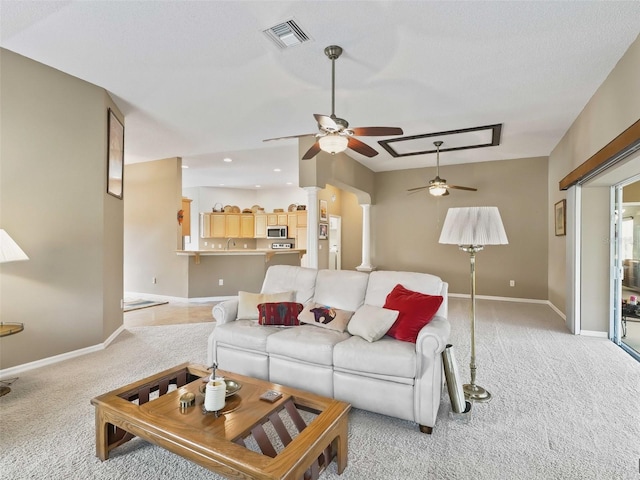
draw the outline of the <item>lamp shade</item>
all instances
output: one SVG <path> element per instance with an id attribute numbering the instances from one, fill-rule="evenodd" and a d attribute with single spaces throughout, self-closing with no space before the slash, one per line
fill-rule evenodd
<path id="1" fill-rule="evenodd" d="M 15 261 L 28 260 L 29 258 L 25 253 L 9 235 L 4 229 L 0 229 L 0 263 L 3 263 Z"/>
<path id="2" fill-rule="evenodd" d="M 348 142 L 348 138 L 344 136 L 337 134 L 329 134 L 324 136 L 319 139 L 319 144 L 321 149 L 326 152 L 332 154 L 343 152 L 347 149 Z"/>
<path id="3" fill-rule="evenodd" d="M 508 240 L 503 225 L 499 211 L 497 207 L 465 207 L 463 208 L 450 208 L 447 213 L 441 233 L 439 243 L 445 244 L 468 245 L 489 245 L 508 244 Z"/>

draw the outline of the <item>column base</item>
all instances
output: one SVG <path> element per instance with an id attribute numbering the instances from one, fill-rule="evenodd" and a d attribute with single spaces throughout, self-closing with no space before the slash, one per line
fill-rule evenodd
<path id="1" fill-rule="evenodd" d="M 367 265 L 361 265 L 354 268 L 358 271 L 365 272 L 371 272 L 375 270 L 376 268 L 375 266 Z"/>

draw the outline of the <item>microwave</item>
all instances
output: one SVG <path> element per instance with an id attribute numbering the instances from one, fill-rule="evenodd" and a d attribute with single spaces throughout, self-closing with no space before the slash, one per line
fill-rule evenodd
<path id="1" fill-rule="evenodd" d="M 287 227 L 285 226 L 279 226 L 275 227 L 267 227 L 267 238 L 274 239 L 283 239 L 287 238 Z"/>

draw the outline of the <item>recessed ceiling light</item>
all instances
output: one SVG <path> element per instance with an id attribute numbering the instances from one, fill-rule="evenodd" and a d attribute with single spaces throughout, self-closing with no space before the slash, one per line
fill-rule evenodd
<path id="1" fill-rule="evenodd" d="M 272 171 L 277 172 L 281 172 L 281 169 L 279 168 L 274 168 L 274 170 Z"/>
<path id="2" fill-rule="evenodd" d="M 232 159 L 228 157 L 227 157 L 223 159 L 223 161 L 228 163 L 232 162 Z"/>
<path id="3" fill-rule="evenodd" d="M 226 184 L 220 183 L 219 186 L 223 186 Z"/>
<path id="4" fill-rule="evenodd" d="M 188 169 L 190 167 L 186 165 L 184 165 L 180 166 L 184 169 Z"/>
<path id="5" fill-rule="evenodd" d="M 286 185 L 292 185 L 292 182 L 286 182 Z"/>
<path id="6" fill-rule="evenodd" d="M 261 185 L 257 185 L 259 184 L 255 185 L 256 188 L 261 188 Z"/>

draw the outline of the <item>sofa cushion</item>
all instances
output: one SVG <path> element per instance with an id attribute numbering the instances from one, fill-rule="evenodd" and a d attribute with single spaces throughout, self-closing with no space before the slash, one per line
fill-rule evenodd
<path id="1" fill-rule="evenodd" d="M 280 357 L 286 357 L 314 364 L 332 366 L 333 364 L 333 352 L 334 346 L 350 337 L 349 333 L 313 327 L 309 325 L 300 325 L 300 326 L 284 330 L 280 330 L 276 333 L 268 336 L 266 349 L 269 354 Z"/>
<path id="2" fill-rule="evenodd" d="M 223 343 L 235 346 L 242 349 L 262 352 L 266 352 L 267 337 L 282 330 L 279 326 L 260 326 L 257 321 L 251 320 L 236 320 L 236 321 L 217 326 L 214 328 L 214 337 L 217 342 Z"/>
<path id="3" fill-rule="evenodd" d="M 302 304 L 294 302 L 278 302 L 276 303 L 263 303 L 258 305 L 259 318 L 258 320 L 260 325 L 299 326 L 298 316 L 303 308 Z"/>
<path id="4" fill-rule="evenodd" d="M 299 322 L 309 324 L 328 329 L 344 332 L 354 312 L 343 310 L 329 306 L 311 302 L 313 303 L 306 305 L 298 317 Z"/>
<path id="5" fill-rule="evenodd" d="M 416 374 L 416 356 L 415 345 L 407 342 L 401 342 L 386 336 L 375 342 L 369 342 L 356 335 L 352 337 L 336 345 L 333 350 L 334 362 L 334 368 L 344 371 L 369 373 L 373 375 L 392 376 L 406 378 L 414 378 Z"/>
<path id="6" fill-rule="evenodd" d="M 261 290 L 262 293 L 274 293 L 286 291 L 295 291 L 295 298 L 291 301 L 306 304 L 312 300 L 315 290 L 317 270 L 298 266 L 284 265 L 274 265 L 269 267 L 266 273 Z"/>
<path id="7" fill-rule="evenodd" d="M 446 295 L 446 284 L 438 277 L 430 274 L 411 272 L 385 271 L 374 271 L 369 274 L 369 280 L 364 303 L 376 306 L 383 307 L 386 301 L 387 296 L 397 284 L 401 284 L 406 288 L 418 292 L 431 295 Z M 446 317 L 447 315 L 447 302 L 443 302 L 437 314 Z"/>
<path id="8" fill-rule="evenodd" d="M 320 270 L 317 275 L 315 293 L 313 301 L 320 304 L 329 305 L 336 308 L 353 312 L 357 310 L 363 303 L 369 277 L 368 273 L 346 270 Z"/>
<path id="9" fill-rule="evenodd" d="M 376 341 L 383 337 L 395 322 L 398 316 L 399 311 L 386 309 L 365 304 L 363 305 L 355 312 L 348 325 L 348 330 L 350 334 L 357 335 L 370 342 Z"/>
<path id="10" fill-rule="evenodd" d="M 410 290 L 399 284 L 398 284 L 387 297 L 384 307 L 394 310 L 398 310 L 399 314 L 397 319 L 386 334 L 398 340 L 415 343 L 419 332 L 435 315 L 443 301 L 443 297 L 438 295 L 429 295 Z"/>
<path id="11" fill-rule="evenodd" d="M 278 293 L 259 293 L 259 294 L 240 291 L 238 297 L 239 298 L 237 319 L 258 319 L 258 313 L 257 306 L 262 303 L 279 302 L 289 302 L 294 301 L 295 296 L 295 292 L 291 291 L 282 291 Z"/>

